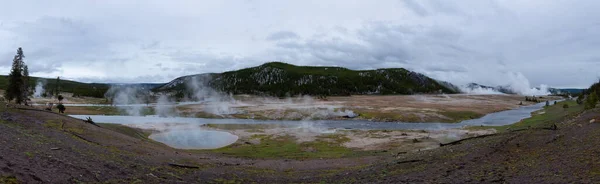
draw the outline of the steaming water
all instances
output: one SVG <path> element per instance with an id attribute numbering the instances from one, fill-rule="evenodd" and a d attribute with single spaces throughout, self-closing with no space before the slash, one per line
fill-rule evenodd
<path id="1" fill-rule="evenodd" d="M 459 123 L 421 123 L 417 122 L 413 123 L 401 122 L 376 122 L 356 120 L 331 120 L 307 121 L 263 120 L 241 119 L 217 119 L 170 117 L 148 116 L 113 116 L 91 115 L 71 115 L 72 117 L 83 119 L 90 116 L 95 122 L 121 124 L 143 128 L 158 129 L 160 133 L 152 134 L 150 138 L 176 148 L 189 149 L 211 149 L 226 146 L 233 143 L 237 140 L 237 136 L 225 132 L 204 130 L 200 125 L 209 124 L 274 124 L 316 132 L 328 133 L 340 129 L 385 129 L 430 130 L 439 130 L 457 128 L 461 128 L 465 126 L 501 126 L 515 123 L 525 118 L 531 117 L 531 113 L 542 108 L 546 103 L 539 103 L 534 105 L 521 107 L 517 109 L 498 112 L 489 114 L 481 118 L 463 121 Z"/>
<path id="2" fill-rule="evenodd" d="M 215 131 L 202 130 L 202 131 L 192 129 L 190 130 L 175 130 L 163 132 L 158 133 L 150 135 L 149 138 L 159 142 L 164 143 L 174 148 L 183 149 L 214 149 L 226 146 L 232 144 L 238 140 L 238 136 L 231 134 L 227 132 Z"/>
<path id="3" fill-rule="evenodd" d="M 66 106 L 81 107 L 91 106 L 96 107 L 108 107 L 112 106 L 121 107 L 133 107 L 160 106 L 176 106 L 185 105 L 202 104 L 207 102 L 201 101 L 199 102 L 181 102 L 161 103 L 153 103 L 145 104 L 140 103 L 136 104 L 70 104 L 68 103 L 62 104 Z M 46 104 L 33 104 L 31 105 L 38 106 L 42 106 Z"/>

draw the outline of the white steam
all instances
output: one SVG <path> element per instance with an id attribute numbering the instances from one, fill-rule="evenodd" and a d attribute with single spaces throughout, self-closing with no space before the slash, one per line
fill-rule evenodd
<path id="1" fill-rule="evenodd" d="M 332 129 L 321 126 L 313 122 L 307 121 L 303 121 L 296 127 L 297 129 L 298 130 L 294 132 L 298 134 L 305 133 L 316 133 L 320 134 L 329 133 L 335 133 L 336 131 L 336 129 Z"/>
<path id="2" fill-rule="evenodd" d="M 35 99 L 36 98 L 41 98 L 43 93 L 44 93 L 44 89 L 43 87 L 45 84 L 45 80 L 38 80 L 36 85 L 34 89 L 35 90 L 33 95 Z"/>
<path id="3" fill-rule="evenodd" d="M 463 93 L 472 94 L 505 94 L 498 89 L 502 89 L 504 90 L 521 95 L 531 96 L 533 95 L 537 96 L 548 95 L 550 94 L 548 86 L 543 84 L 538 87 L 532 87 L 529 81 L 522 73 L 518 72 L 508 72 L 505 76 L 501 77 L 504 85 L 493 88 L 484 88 L 479 86 L 469 87 L 463 85 L 459 88 Z"/>
<path id="4" fill-rule="evenodd" d="M 112 104 L 129 115 L 135 116 L 150 115 L 148 109 L 154 108 L 154 115 L 161 117 L 170 117 L 179 116 L 183 114 L 202 112 L 223 117 L 230 117 L 235 114 L 248 114 L 248 117 L 254 117 L 258 113 L 262 116 L 271 119 L 314 119 L 353 118 L 359 116 L 351 110 L 345 109 L 343 105 L 337 104 L 315 99 L 309 96 L 288 97 L 284 99 L 280 99 L 272 97 L 254 98 L 250 96 L 246 99 L 242 95 L 238 101 L 232 94 L 223 93 L 212 88 L 209 83 L 210 75 L 199 75 L 185 81 L 185 91 L 180 91 L 168 93 L 161 93 L 155 94 L 146 89 L 136 87 L 117 85 L 111 87 L 107 92 L 105 96 L 111 100 Z M 177 105 L 185 105 L 192 108 L 182 108 L 182 112 L 178 112 Z M 173 96 L 178 96 L 184 103 L 178 103 Z"/>
<path id="5" fill-rule="evenodd" d="M 489 88 L 485 88 L 478 86 L 471 88 L 465 86 L 461 86 L 460 89 L 463 93 L 472 94 L 504 94 L 496 90 Z"/>
<path id="6" fill-rule="evenodd" d="M 233 107 L 240 105 L 233 97 L 233 95 L 220 92 L 216 90 L 209 86 L 208 81 L 210 81 L 210 76 L 206 75 L 200 76 L 194 76 L 191 80 L 187 80 L 185 84 L 187 91 L 187 98 L 193 101 L 198 101 L 204 103 L 204 112 L 205 112 L 221 116 L 226 115 L 237 114 L 241 112 Z"/>
<path id="7" fill-rule="evenodd" d="M 359 116 L 351 110 L 348 110 L 336 109 L 333 107 L 328 107 L 325 109 L 319 109 L 313 112 L 310 116 L 310 118 L 315 119 L 322 119 L 329 118 L 342 117 L 353 118 Z"/>
<path id="8" fill-rule="evenodd" d="M 173 100 L 168 97 L 167 95 L 161 94 L 157 100 L 157 102 L 155 108 L 155 114 L 159 116 L 160 117 L 170 117 L 177 116 L 178 114 L 178 112 L 176 108 L 175 109 L 175 104 Z"/>
<path id="9" fill-rule="evenodd" d="M 112 104 L 118 108 L 125 111 L 129 115 L 134 116 L 138 116 L 142 115 L 142 111 L 144 102 L 143 98 L 140 96 L 142 93 L 140 89 L 135 87 L 113 86 L 106 92 L 105 96 L 111 99 Z"/>
<path id="10" fill-rule="evenodd" d="M 508 77 L 507 78 L 510 82 L 508 86 L 510 87 L 507 87 L 518 94 L 525 95 L 536 95 L 538 96 L 551 94 L 548 90 L 548 86 L 546 85 L 542 85 L 541 84 L 539 88 L 532 88 L 530 84 L 528 79 L 521 73 L 517 73 L 511 72 L 512 73 L 508 73 Z"/>

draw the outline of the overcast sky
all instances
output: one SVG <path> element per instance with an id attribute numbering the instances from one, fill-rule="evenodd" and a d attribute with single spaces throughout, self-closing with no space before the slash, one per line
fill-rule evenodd
<path id="1" fill-rule="evenodd" d="M 600 76 L 600 1 L 546 0 L 501 1 L 467 0 L 456 1 L 398 0 L 357 1 L 353 0 L 303 0 L 299 1 L 263 0 L 174 1 L 154 0 L 90 0 L 14 1 L 0 0 L 0 73 L 8 74 L 17 47 L 23 47 L 30 71 L 34 76 L 67 78 L 87 82 L 166 82 L 179 76 L 210 72 L 220 72 L 254 66 L 270 61 L 282 61 L 299 65 L 341 66 L 353 69 L 368 69 L 388 67 L 402 67 L 420 72 L 435 78 L 460 84 L 475 82 L 491 85 L 502 85 L 514 80 L 529 80 L 532 86 L 543 84 L 559 87 L 586 87 Z"/>

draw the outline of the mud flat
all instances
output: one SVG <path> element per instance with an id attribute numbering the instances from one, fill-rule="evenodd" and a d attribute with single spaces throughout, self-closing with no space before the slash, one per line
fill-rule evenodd
<path id="1" fill-rule="evenodd" d="M 283 98 L 264 97 L 248 95 L 236 95 L 224 100 L 193 102 L 179 102 L 172 105 L 178 116 L 206 118 L 229 118 L 271 120 L 331 120 L 352 119 L 387 122 L 434 122 L 455 123 L 465 120 L 478 118 L 490 113 L 518 108 L 525 105 L 533 105 L 533 102 L 524 101 L 525 97 L 518 95 L 479 95 L 456 94 L 452 95 L 392 95 L 388 96 L 372 95 L 360 95 L 340 97 L 315 98 L 308 96 Z M 92 98 L 71 98 L 67 97 L 65 101 L 67 108 L 66 113 L 73 115 L 129 115 L 124 109 L 104 103 L 106 99 Z M 151 115 L 155 113 L 156 104 L 150 103 L 148 104 L 135 104 L 127 106 L 137 106 L 141 109 L 138 115 Z M 42 98 L 32 101 L 38 104 L 44 104 L 48 102 L 56 103 L 56 100 Z M 561 99 L 559 97 L 545 96 L 538 99 L 541 101 Z"/>
<path id="2" fill-rule="evenodd" d="M 274 144 L 273 141 L 284 143 L 288 145 L 298 145 L 299 148 L 298 153 L 307 152 L 320 152 L 324 154 L 317 157 L 325 157 L 333 153 L 338 153 L 332 155 L 347 156 L 358 153 L 367 153 L 377 152 L 393 154 L 413 152 L 436 148 L 443 144 L 461 139 L 496 133 L 494 129 L 467 130 L 461 129 L 433 130 L 428 131 L 424 130 L 340 130 L 324 129 L 308 125 L 297 127 L 288 127 L 276 125 L 220 124 L 209 124 L 202 126 L 210 130 L 223 131 L 239 136 L 239 140 L 226 148 L 219 150 L 234 155 L 245 153 L 240 150 L 246 150 L 253 149 L 257 151 L 272 147 L 272 149 L 281 149 L 279 144 Z M 291 155 L 282 154 L 273 156 L 289 157 Z"/>
<path id="3" fill-rule="evenodd" d="M 284 99 L 259 97 L 244 95 L 236 96 L 236 101 L 218 102 L 211 102 L 179 106 L 179 111 L 198 117 L 217 118 L 221 117 L 228 118 L 263 119 L 279 120 L 326 119 L 344 119 L 351 118 L 375 121 L 424 122 L 443 122 L 454 123 L 464 120 L 478 118 L 490 113 L 518 108 L 524 105 L 532 105 L 534 102 L 526 102 L 524 96 L 516 95 L 476 95 L 459 94 L 455 95 L 405 95 L 383 96 L 367 96 L 329 97 L 325 99 L 317 99 L 309 97 L 295 97 Z M 542 101 L 559 99 L 559 97 L 546 96 L 539 99 Z"/>

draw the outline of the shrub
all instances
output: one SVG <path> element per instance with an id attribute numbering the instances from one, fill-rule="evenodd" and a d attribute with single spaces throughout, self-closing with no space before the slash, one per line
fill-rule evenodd
<path id="1" fill-rule="evenodd" d="M 569 105 L 568 104 L 564 104 L 563 107 L 564 109 L 569 108 Z"/>
<path id="2" fill-rule="evenodd" d="M 66 109 L 66 107 L 61 103 L 56 106 L 60 113 L 64 113 L 64 112 Z"/>
<path id="3" fill-rule="evenodd" d="M 585 109 L 591 109 L 596 107 L 598 101 L 598 97 L 596 91 L 595 91 L 588 95 L 588 96 L 585 101 Z"/>

